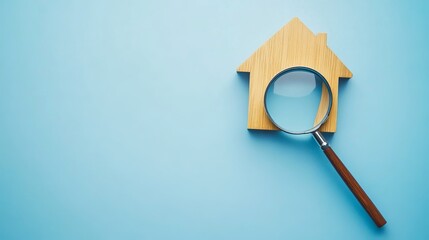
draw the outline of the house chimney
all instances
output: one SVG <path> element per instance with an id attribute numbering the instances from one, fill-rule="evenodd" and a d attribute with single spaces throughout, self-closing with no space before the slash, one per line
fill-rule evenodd
<path id="1" fill-rule="evenodd" d="M 316 40 L 323 45 L 327 45 L 327 33 L 318 33 L 316 36 Z"/>

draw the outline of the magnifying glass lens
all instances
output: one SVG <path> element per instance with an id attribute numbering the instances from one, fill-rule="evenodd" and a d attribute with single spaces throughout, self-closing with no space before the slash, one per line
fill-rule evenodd
<path id="1" fill-rule="evenodd" d="M 318 128 L 326 119 L 329 113 L 330 103 L 330 96 L 326 87 L 326 81 L 318 74 L 312 71 L 305 69 L 295 69 L 281 73 L 272 80 L 267 89 L 265 95 L 265 105 L 266 111 L 273 123 L 283 130 L 290 133 L 297 134 L 308 133 Z"/>

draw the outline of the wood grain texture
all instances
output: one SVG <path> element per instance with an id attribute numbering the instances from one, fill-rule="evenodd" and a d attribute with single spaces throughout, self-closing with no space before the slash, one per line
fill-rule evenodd
<path id="1" fill-rule="evenodd" d="M 325 154 L 335 169 L 341 177 L 351 191 L 370 216 L 374 222 L 378 227 L 382 227 L 387 223 L 385 219 L 372 201 L 361 187 L 339 158 L 331 148 L 332 147 L 327 147 L 323 149 Z"/>
<path id="2" fill-rule="evenodd" d="M 311 68 L 317 71 L 327 79 L 332 90 L 333 98 L 333 103 L 330 115 L 326 122 L 321 126 L 320 131 L 325 132 L 335 132 L 336 128 L 338 101 L 338 84 L 339 78 L 352 78 L 352 73 L 327 46 L 327 33 L 321 33 L 314 35 L 298 18 L 294 18 L 282 28 L 260 47 L 244 62 L 238 67 L 237 72 L 250 72 L 250 81 L 248 113 L 248 129 L 267 130 L 279 130 L 271 122 L 266 115 L 264 108 L 264 94 L 268 84 L 275 75 L 285 69 L 297 66 L 303 66 Z M 323 91 L 318 113 L 315 120 L 316 123 L 322 118 L 324 114 L 321 110 L 328 103 L 327 92 Z"/>

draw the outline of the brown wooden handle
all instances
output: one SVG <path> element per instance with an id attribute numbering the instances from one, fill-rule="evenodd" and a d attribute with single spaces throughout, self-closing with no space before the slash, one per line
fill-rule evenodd
<path id="1" fill-rule="evenodd" d="M 366 211 L 370 216 L 374 222 L 379 228 L 386 224 L 386 221 L 382 215 L 374 204 L 361 187 L 339 158 L 332 149 L 332 148 L 326 145 L 323 149 L 325 154 L 348 187 Z"/>

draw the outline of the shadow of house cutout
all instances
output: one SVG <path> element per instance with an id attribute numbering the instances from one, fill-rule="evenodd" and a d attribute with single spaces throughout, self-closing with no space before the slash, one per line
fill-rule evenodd
<path id="1" fill-rule="evenodd" d="M 246 72 L 250 73 L 248 116 L 248 129 L 261 130 L 280 130 L 273 125 L 267 116 L 264 109 L 264 94 L 268 84 L 275 75 L 288 68 L 299 66 L 303 66 L 311 68 L 317 71 L 325 77 L 331 87 L 332 93 L 332 108 L 329 116 L 326 122 L 321 126 L 320 131 L 332 133 L 336 131 L 338 104 L 338 83 L 339 79 L 348 79 L 352 77 L 352 73 L 333 52 L 327 45 L 327 33 L 321 33 L 314 35 L 298 18 L 294 18 L 277 32 L 260 47 L 245 61 L 237 68 L 237 72 Z M 317 121 L 323 117 L 324 113 L 320 111 L 320 105 L 315 121 Z M 328 101 L 328 98 L 322 96 L 321 106 L 324 101 Z"/>

